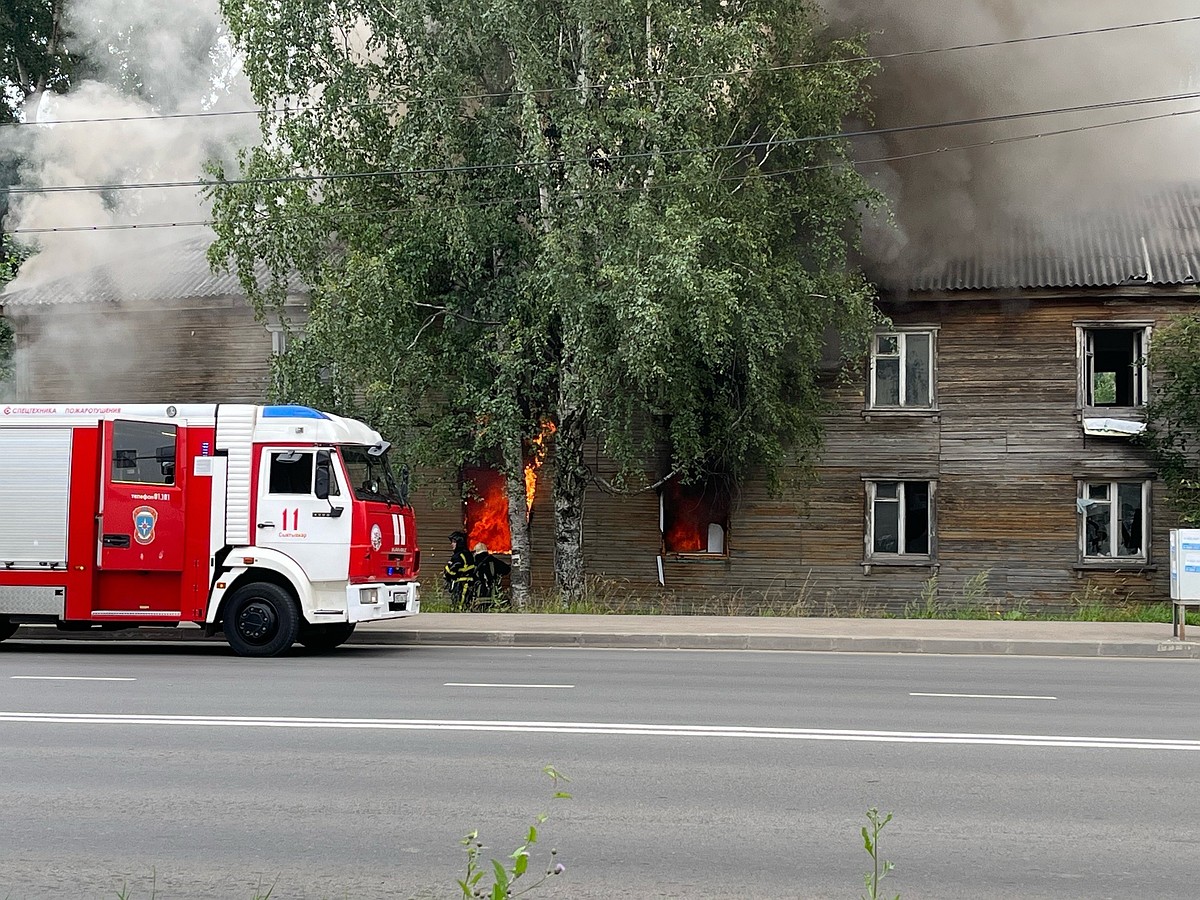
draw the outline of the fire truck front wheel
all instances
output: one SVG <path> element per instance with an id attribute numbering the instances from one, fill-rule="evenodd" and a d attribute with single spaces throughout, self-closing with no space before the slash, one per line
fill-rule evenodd
<path id="1" fill-rule="evenodd" d="M 300 616 L 295 600 L 288 591 L 275 584 L 259 582 L 245 585 L 236 590 L 229 600 L 223 616 L 223 630 L 229 644 L 238 655 L 264 657 L 276 656 L 290 648 L 299 634 Z"/>
<path id="2" fill-rule="evenodd" d="M 0 640 L 4 640 L 12 636 L 19 629 L 19 623 L 10 621 L 8 618 L 0 617 Z"/>

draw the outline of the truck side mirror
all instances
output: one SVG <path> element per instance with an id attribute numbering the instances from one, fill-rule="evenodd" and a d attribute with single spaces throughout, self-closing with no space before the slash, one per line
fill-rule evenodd
<path id="1" fill-rule="evenodd" d="M 410 486 L 410 471 L 408 465 L 404 464 L 401 469 L 400 483 L 399 488 L 399 499 L 401 507 L 407 507 L 408 505 Z"/>
<path id="2" fill-rule="evenodd" d="M 331 455 L 329 450 L 318 450 L 316 456 L 315 483 L 315 494 L 318 499 L 328 500 L 330 493 L 330 488 L 332 473 Z"/>

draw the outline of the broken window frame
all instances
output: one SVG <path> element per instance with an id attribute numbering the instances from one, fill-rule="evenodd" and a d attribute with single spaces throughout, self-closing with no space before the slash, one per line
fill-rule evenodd
<path id="1" fill-rule="evenodd" d="M 1145 564 L 1149 562 L 1151 481 L 1147 479 L 1133 478 L 1082 478 L 1078 480 L 1077 511 L 1079 520 L 1078 533 L 1079 552 L 1081 561 L 1087 564 Z M 1140 506 L 1140 527 L 1138 532 L 1139 550 L 1132 554 L 1120 554 L 1121 520 L 1120 500 L 1122 487 L 1137 487 Z M 1090 552 L 1089 527 L 1096 518 L 1090 511 L 1097 506 L 1107 507 L 1107 534 L 1104 539 L 1107 544 L 1108 554 Z M 1101 499 L 1092 497 L 1093 488 L 1106 488 L 1106 496 Z"/>
<path id="2" fill-rule="evenodd" d="M 668 512 L 668 487 L 676 482 L 669 482 L 658 490 L 659 508 L 659 523 L 660 549 L 663 556 L 673 558 L 684 557 L 702 559 L 728 559 L 730 552 L 730 522 L 732 515 L 732 492 L 721 478 L 714 476 L 701 483 L 706 493 L 709 489 L 724 493 L 724 513 L 722 521 L 708 522 L 710 531 L 713 524 L 719 525 L 722 530 L 721 537 L 721 547 L 720 551 L 700 550 L 677 550 L 668 548 L 668 532 L 667 528 Z M 718 500 L 714 499 L 711 504 L 716 505 Z"/>
<path id="3" fill-rule="evenodd" d="M 920 411 L 937 410 L 936 386 L 937 328 L 930 326 L 916 327 L 895 328 L 876 332 L 872 335 L 868 392 L 868 408 L 874 410 Z M 908 345 L 910 336 L 927 337 L 928 345 L 924 359 L 928 383 L 928 396 L 925 402 L 910 402 L 908 385 L 911 353 Z M 881 402 L 879 396 L 879 361 L 897 359 L 898 403 Z M 896 351 L 880 352 L 880 341 L 888 338 L 894 338 L 896 342 Z"/>
<path id="4" fill-rule="evenodd" d="M 1147 354 L 1152 334 L 1152 323 L 1144 321 L 1105 321 L 1101 322 L 1076 322 L 1077 340 L 1077 354 L 1079 362 L 1078 382 L 1078 403 L 1082 410 L 1143 410 L 1148 400 L 1150 387 Z M 1128 390 L 1130 403 L 1117 403 L 1121 393 L 1114 377 L 1113 389 L 1116 394 L 1112 403 L 1097 403 L 1095 361 L 1097 336 L 1101 334 L 1111 334 L 1118 331 L 1130 332 L 1133 345 L 1129 348 L 1131 376 Z"/>
<path id="5" fill-rule="evenodd" d="M 935 509 L 937 480 L 927 478 L 879 477 L 865 481 L 866 491 L 866 523 L 864 539 L 865 560 L 874 563 L 891 561 L 900 562 L 925 563 L 932 562 L 936 557 L 936 546 Z M 908 517 L 910 513 L 907 494 L 911 491 L 910 485 L 923 485 L 925 489 L 925 550 L 909 550 L 908 545 Z M 876 537 L 880 504 L 896 505 L 897 551 L 876 551 Z M 879 497 L 880 486 L 896 485 L 895 497 Z"/>

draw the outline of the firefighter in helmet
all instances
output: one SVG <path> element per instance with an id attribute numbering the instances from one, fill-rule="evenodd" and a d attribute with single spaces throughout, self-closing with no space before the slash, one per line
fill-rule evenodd
<path id="1" fill-rule="evenodd" d="M 468 549 L 467 536 L 463 531 L 454 531 L 448 536 L 451 543 L 451 555 L 443 570 L 443 577 L 454 608 L 463 611 L 468 611 L 473 603 L 475 566 L 474 557 Z"/>
<path id="2" fill-rule="evenodd" d="M 473 554 L 475 566 L 474 587 L 476 607 L 481 610 L 502 608 L 506 602 L 502 590 L 502 579 L 511 572 L 511 565 L 490 552 L 486 544 L 478 541 L 473 548 Z"/>

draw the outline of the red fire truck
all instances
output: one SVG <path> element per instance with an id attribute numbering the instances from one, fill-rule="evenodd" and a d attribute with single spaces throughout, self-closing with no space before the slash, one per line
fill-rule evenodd
<path id="1" fill-rule="evenodd" d="M 213 635 L 220 629 L 236 653 L 248 656 L 277 656 L 297 641 L 310 648 L 329 649 L 347 640 L 357 623 L 409 616 L 419 612 L 417 535 L 404 477 L 398 484 L 387 459 L 388 443 L 363 423 L 300 406 L 165 405 L 0 406 L 0 639 L 10 637 L 22 623 L 53 623 L 63 630 L 197 624 Z"/>

